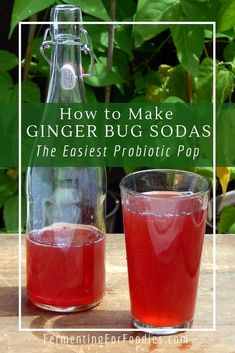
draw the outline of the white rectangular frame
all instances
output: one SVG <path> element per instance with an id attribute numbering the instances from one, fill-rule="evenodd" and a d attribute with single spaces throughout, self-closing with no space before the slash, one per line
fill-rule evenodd
<path id="1" fill-rule="evenodd" d="M 127 21 L 109 21 L 105 22 L 99 21 L 95 22 L 89 21 L 83 21 L 82 25 L 92 25 L 96 24 L 101 25 L 177 25 L 212 25 L 213 33 L 212 39 L 213 47 L 213 53 L 212 57 L 213 61 L 213 92 L 212 96 L 213 102 L 213 193 L 212 191 L 213 199 L 213 255 L 212 268 L 213 295 L 212 299 L 213 303 L 213 324 L 211 328 L 199 328 L 177 329 L 177 331 L 188 332 L 212 332 L 216 331 L 216 21 L 191 21 L 193 22 L 183 21 L 179 22 L 175 21 L 155 22 L 143 21 L 139 22 Z M 22 325 L 22 243 L 21 220 L 21 200 L 22 196 L 21 185 L 22 187 L 21 174 L 22 169 L 21 162 L 21 118 L 22 120 L 21 111 L 22 88 L 21 85 L 22 75 L 21 71 L 22 53 L 22 25 L 49 25 L 55 23 L 51 21 L 30 21 L 26 22 L 19 22 L 19 30 L 18 35 L 19 47 L 18 49 L 19 65 L 18 75 L 19 79 L 19 94 L 18 107 L 19 111 L 18 120 L 18 131 L 19 139 L 18 152 L 19 174 L 18 178 L 19 186 L 19 219 L 18 256 L 18 331 L 23 332 L 103 332 L 143 332 L 143 330 L 134 328 L 62 328 L 44 328 L 40 329 L 34 328 L 23 328 Z M 61 24 L 76 24 L 79 22 L 58 22 Z"/>

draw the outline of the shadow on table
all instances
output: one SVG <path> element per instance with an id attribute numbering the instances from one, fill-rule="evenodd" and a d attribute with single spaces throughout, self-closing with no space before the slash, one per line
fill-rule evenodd
<path id="1" fill-rule="evenodd" d="M 64 329 L 80 329 L 115 328 L 132 328 L 132 322 L 129 310 L 107 310 L 104 306 L 104 302 L 102 302 L 96 307 L 90 310 L 80 312 L 68 313 L 64 313 L 52 312 L 41 309 L 32 304 L 27 298 L 25 292 L 25 288 L 22 288 L 22 328 L 33 329 L 57 329 L 55 328 Z"/>
<path id="2" fill-rule="evenodd" d="M 36 317 L 31 321 L 30 326 L 31 329 L 41 329 L 39 328 L 48 329 L 79 329 L 93 329 L 126 328 L 132 328 L 132 322 L 129 310 L 103 310 L 101 308 L 97 310 L 93 309 L 77 313 L 69 313 L 65 314 L 48 312 L 44 313 L 44 312 L 39 316 Z"/>
<path id="3" fill-rule="evenodd" d="M 0 317 L 17 317 L 18 315 L 18 296 L 19 292 L 17 287 L 16 286 L 12 287 L 8 286 L 10 287 L 1 287 L 0 294 Z M 27 298 L 26 295 L 25 287 L 23 287 L 22 290 L 22 316 L 35 316 L 35 307 L 37 311 L 37 308 L 30 303 Z M 42 309 L 41 312 L 43 312 Z"/>
<path id="4" fill-rule="evenodd" d="M 18 316 L 18 287 L 1 287 L 0 294 L 0 317 L 14 317 Z"/>

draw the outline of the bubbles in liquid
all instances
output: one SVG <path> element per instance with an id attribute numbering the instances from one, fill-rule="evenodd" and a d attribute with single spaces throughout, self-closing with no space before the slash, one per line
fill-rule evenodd
<path id="1" fill-rule="evenodd" d="M 141 193 L 134 196 L 129 196 L 124 206 L 131 212 L 137 213 L 141 216 L 156 216 L 160 219 L 168 219 L 171 217 L 175 217 L 185 215 L 191 215 L 196 211 L 204 209 L 203 203 L 203 199 L 199 197 L 192 198 L 189 196 L 194 196 L 192 191 L 181 192 L 173 191 L 151 191 Z"/>

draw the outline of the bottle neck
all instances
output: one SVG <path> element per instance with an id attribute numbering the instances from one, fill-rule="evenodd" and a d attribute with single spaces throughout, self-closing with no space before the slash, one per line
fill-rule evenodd
<path id="1" fill-rule="evenodd" d="M 49 88 L 47 98 L 47 102 L 60 103 L 81 103 L 85 102 L 84 84 L 82 77 L 81 52 L 81 46 L 73 40 L 61 40 L 56 42 L 52 49 L 52 64 L 51 68 Z"/>

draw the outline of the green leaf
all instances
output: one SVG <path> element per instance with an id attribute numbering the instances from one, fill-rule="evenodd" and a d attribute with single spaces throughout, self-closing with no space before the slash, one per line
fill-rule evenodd
<path id="1" fill-rule="evenodd" d="M 231 205 L 230 205 L 223 208 L 220 214 L 220 218 L 218 226 L 218 232 L 220 233 L 224 233 L 228 232 L 229 228 L 234 224 L 235 220 L 235 207 Z"/>
<path id="2" fill-rule="evenodd" d="M 102 63 L 96 63 L 95 66 L 95 75 L 88 78 L 85 78 L 85 83 L 86 83 L 91 86 L 97 87 L 101 87 L 108 86 L 114 84 L 122 83 L 123 81 L 122 77 L 117 73 L 114 72 L 110 70 Z"/>
<path id="3" fill-rule="evenodd" d="M 40 47 L 43 41 L 43 37 L 38 37 L 34 38 L 34 39 L 32 43 L 32 56 L 36 58 L 38 59 L 36 60 L 42 60 L 46 61 L 45 60 L 42 56 L 40 51 Z"/>
<path id="4" fill-rule="evenodd" d="M 11 89 L 7 89 L 5 90 L 1 90 L 0 93 L 0 103 L 11 103 L 13 99 L 13 90 Z"/>
<path id="5" fill-rule="evenodd" d="M 137 21 L 179 21 L 181 18 L 181 9 L 180 0 L 139 0 L 137 6 L 137 11 L 134 20 Z M 169 27 L 168 25 L 150 25 L 134 25 L 133 31 L 134 33 L 134 38 L 136 47 L 141 46 L 145 41 L 150 39 L 154 37 Z"/>
<path id="6" fill-rule="evenodd" d="M 26 80 L 22 82 L 22 100 L 25 102 L 40 102 L 40 91 L 39 86 L 35 83 L 31 81 L 27 80 Z"/>
<path id="7" fill-rule="evenodd" d="M 230 30 L 227 31 L 223 33 L 216 32 L 216 39 L 220 39 L 221 38 L 228 39 L 228 41 L 232 41 L 233 40 L 234 32 L 234 31 L 230 29 Z M 211 30 L 206 30 L 205 28 L 205 38 L 207 39 L 211 39 L 212 41 L 213 37 L 213 31 Z"/>
<path id="8" fill-rule="evenodd" d="M 163 102 L 164 103 L 169 103 L 173 104 L 178 103 L 185 103 L 184 100 L 181 99 L 181 98 L 173 96 L 170 96 L 166 98 Z"/>
<path id="9" fill-rule="evenodd" d="M 234 85 L 234 79 L 232 73 L 223 66 L 221 66 L 223 65 L 219 66 L 217 70 L 216 81 L 216 98 L 217 102 L 223 102 L 229 97 L 232 92 Z"/>
<path id="10" fill-rule="evenodd" d="M 131 100 L 130 99 L 130 103 L 148 103 L 148 101 L 146 97 L 147 96 L 140 95 L 135 97 Z"/>
<path id="11" fill-rule="evenodd" d="M 105 71 L 111 73 L 116 75 L 112 77 L 116 80 L 113 84 L 115 84 L 120 91 L 124 94 L 123 89 L 124 78 L 126 75 L 128 68 L 129 63 L 129 59 L 128 55 L 124 52 L 120 50 L 115 48 L 114 54 L 113 58 L 112 71 L 108 70 L 106 64 L 107 66 L 107 57 L 103 56 L 99 56 L 99 63 L 102 64 L 105 69 Z"/>
<path id="12" fill-rule="evenodd" d="M 18 195 L 14 195 L 14 196 L 8 199 L 4 206 L 3 211 L 3 217 L 5 225 L 7 232 L 18 232 L 18 204 L 19 200 Z M 25 230 L 26 222 L 26 199 L 24 195 L 23 194 L 21 201 L 21 213 L 22 217 L 21 218 L 21 226 L 22 230 Z"/>
<path id="13" fill-rule="evenodd" d="M 95 93 L 93 89 L 87 85 L 85 85 L 85 87 L 86 99 L 87 103 L 96 103 L 97 101 Z"/>
<path id="14" fill-rule="evenodd" d="M 122 77 L 124 78 L 126 75 L 128 71 L 129 63 L 129 58 L 126 52 L 123 51 L 115 48 L 113 60 L 113 64 L 112 71 L 113 71 L 118 74 Z M 124 79 L 121 81 L 124 82 Z"/>
<path id="15" fill-rule="evenodd" d="M 187 20 L 192 21 L 216 21 L 221 7 L 221 1 L 226 1 L 224 0 L 181 0 L 182 11 L 184 14 L 186 22 Z M 213 27 L 209 24 L 209 28 Z"/>
<path id="16" fill-rule="evenodd" d="M 8 71 L 12 69 L 17 66 L 18 62 L 18 59 L 16 55 L 15 54 L 5 50 L 0 50 L 0 70 L 3 71 Z"/>
<path id="17" fill-rule="evenodd" d="M 26 80 L 22 82 L 22 101 L 24 102 L 31 103 L 36 103 L 40 102 L 40 90 L 38 85 L 34 82 L 27 80 Z M 19 88 L 17 83 L 13 88 L 12 99 L 12 101 L 17 102 L 18 100 L 18 90 Z"/>
<path id="18" fill-rule="evenodd" d="M 229 228 L 228 233 L 233 234 L 235 234 L 235 223 L 233 223 Z"/>
<path id="19" fill-rule="evenodd" d="M 108 26 L 104 25 L 97 25 L 94 24 L 87 26 L 87 29 L 89 33 L 89 37 L 90 36 L 93 49 L 98 51 L 101 52 L 106 52 L 108 47 Z"/>
<path id="20" fill-rule="evenodd" d="M 188 25 L 183 25 L 179 26 L 171 26 L 171 32 L 174 44 L 177 50 L 177 56 L 179 61 L 186 71 L 190 72 L 194 76 L 196 76 L 198 71 L 199 61 L 202 52 L 204 39 L 204 31 L 203 27 L 198 25 L 194 26 Z"/>
<path id="21" fill-rule="evenodd" d="M 133 17 L 136 11 L 136 5 L 135 1 L 131 0 L 120 0 L 116 1 L 116 16 L 115 16 L 117 21 L 132 21 L 133 19 Z M 110 0 L 102 0 L 102 1 L 109 12 L 110 4 Z"/>
<path id="22" fill-rule="evenodd" d="M 129 68 L 129 59 L 130 59 L 127 53 L 121 50 L 115 48 L 114 53 L 113 62 L 112 71 L 119 75 L 122 79 L 122 82 L 116 84 L 117 87 L 124 96 L 126 95 L 125 91 L 124 86 L 125 81 L 124 78 L 127 77 Z"/>
<path id="23" fill-rule="evenodd" d="M 13 89 L 12 91 L 13 86 L 13 82 L 11 77 L 8 72 L 0 72 L 0 102 L 3 103 L 8 103 L 11 101 L 12 95 Z"/>
<path id="24" fill-rule="evenodd" d="M 197 79 L 196 88 L 197 102 L 211 102 L 212 100 L 213 71 L 213 62 L 211 58 L 205 58 L 200 65 Z M 220 62 L 216 67 L 216 102 L 224 102 L 230 95 L 234 85 L 234 81 L 232 73 L 222 64 Z"/>
<path id="25" fill-rule="evenodd" d="M 178 66 L 173 67 L 166 65 L 160 65 L 157 72 L 151 71 L 149 73 L 145 78 L 146 82 L 150 84 L 147 91 L 146 95 L 149 101 L 153 103 L 161 102 L 165 101 L 168 97 L 173 96 L 178 97 L 184 101 L 186 98 L 185 93 L 184 74 L 184 70 L 181 65 L 176 65 Z"/>
<path id="26" fill-rule="evenodd" d="M 122 50 L 126 53 L 132 58 L 133 57 L 132 50 L 132 27 L 127 25 L 123 26 L 122 26 L 115 29 L 115 39 L 116 47 Z"/>
<path id="27" fill-rule="evenodd" d="M 194 172 L 201 175 L 211 179 L 213 178 L 213 167 L 195 167 Z"/>
<path id="28" fill-rule="evenodd" d="M 230 180 L 235 180 L 235 167 L 232 167 L 231 170 Z"/>
<path id="29" fill-rule="evenodd" d="M 55 3 L 55 0 L 15 0 L 12 15 L 11 22 L 10 35 L 10 37 L 14 29 L 19 22 L 24 20 L 36 13 L 45 9 Z"/>
<path id="30" fill-rule="evenodd" d="M 4 206 L 3 213 L 3 217 L 5 225 L 7 232 L 14 232 L 18 231 L 18 195 L 16 195 L 8 199 Z M 26 228 L 25 227 L 26 211 L 26 206 L 25 197 L 22 197 L 21 207 L 22 219 L 22 229 Z"/>
<path id="31" fill-rule="evenodd" d="M 235 110 L 234 105 L 229 105 L 229 109 L 223 105 L 223 109 L 220 110 L 219 115 L 217 130 L 218 131 L 217 136 L 217 150 L 219 151 L 220 161 L 223 160 L 223 166 L 229 166 L 233 164 L 234 160 L 234 148 L 232 148 L 234 142 L 235 120 L 234 118 L 235 114 Z M 231 172 L 232 176 L 230 176 L 230 181 L 234 176 L 235 171 L 232 167 Z M 221 162 L 217 165 L 221 166 Z"/>
<path id="32" fill-rule="evenodd" d="M 48 77 L 50 72 L 50 68 L 48 64 L 45 62 L 43 63 L 42 61 L 38 62 L 32 62 L 32 61 L 30 62 L 29 71 L 32 76 L 44 76 Z"/>
<path id="33" fill-rule="evenodd" d="M 117 20 L 121 20 L 125 21 L 132 20 L 134 15 L 136 11 L 136 4 L 134 1 L 130 0 L 120 0 L 116 1 L 116 16 Z M 110 4 L 110 0 L 108 0 L 108 4 Z"/>
<path id="34" fill-rule="evenodd" d="M 40 50 L 40 46 L 43 40 L 43 38 L 42 37 L 38 37 L 34 39 L 32 45 L 32 55 L 33 59 L 30 63 L 29 72 L 34 76 L 49 76 L 50 68 L 50 67 L 43 57 L 42 56 Z M 48 49 L 47 54 L 50 58 L 50 50 L 49 51 Z"/>
<path id="35" fill-rule="evenodd" d="M 146 83 L 142 74 L 140 71 L 138 71 L 132 75 L 130 79 L 134 81 L 135 87 L 135 94 L 141 94 L 145 92 L 146 87 Z"/>
<path id="36" fill-rule="evenodd" d="M 212 101 L 212 97 L 213 77 L 213 63 L 211 59 L 210 58 L 206 58 L 201 64 L 200 66 L 198 75 L 197 80 L 197 101 L 200 102 L 210 102 Z"/>
<path id="37" fill-rule="evenodd" d="M 197 98 L 195 99 L 199 102 L 211 102 L 212 100 L 212 95 L 213 75 L 213 60 L 210 58 L 205 58 L 202 62 L 199 67 L 197 80 L 196 83 L 196 92 Z"/>
<path id="38" fill-rule="evenodd" d="M 218 31 L 224 31 L 229 29 L 235 26 L 235 0 L 227 0 L 222 3 L 222 5 L 221 10 L 219 14 L 218 23 L 217 25 Z"/>
<path id="39" fill-rule="evenodd" d="M 13 86 L 13 82 L 11 77 L 9 73 L 5 72 L 1 72 L 0 70 L 0 90 L 7 89 L 11 88 Z"/>
<path id="40" fill-rule="evenodd" d="M 64 0 L 64 2 L 70 4 L 75 5 L 81 8 L 82 11 L 86 13 L 102 20 L 107 21 L 109 20 L 109 17 L 105 7 L 104 6 L 101 0 Z"/>
<path id="41" fill-rule="evenodd" d="M 13 196 L 17 190 L 18 186 L 18 185 L 17 181 L 16 181 L 11 178 L 6 174 L 5 170 L 0 170 L 0 208 L 3 207 L 3 206 L 9 198 Z"/>
<path id="42" fill-rule="evenodd" d="M 226 62 L 232 62 L 234 66 L 235 62 L 235 42 L 230 42 L 225 48 L 223 54 L 224 58 Z"/>

